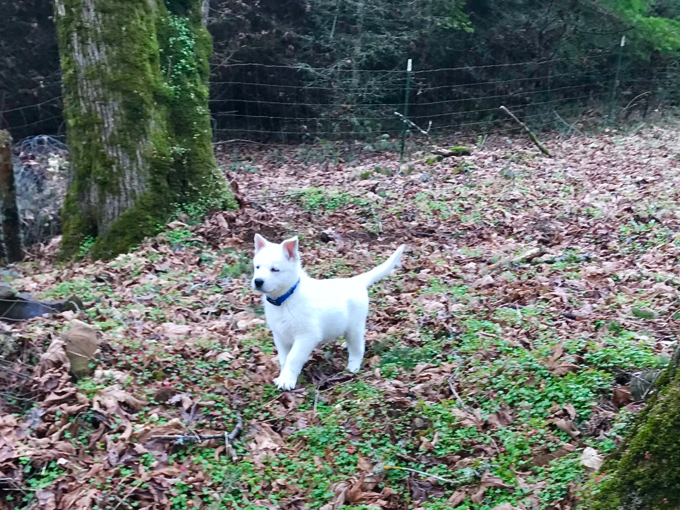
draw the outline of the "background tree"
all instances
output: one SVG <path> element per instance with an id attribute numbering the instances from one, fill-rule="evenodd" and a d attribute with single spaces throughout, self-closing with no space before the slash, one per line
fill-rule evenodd
<path id="1" fill-rule="evenodd" d="M 201 0 L 55 0 L 55 12 L 61 61 L 65 114 L 73 174 L 64 205 L 62 254 L 67 257 L 76 253 L 85 239 L 96 239 L 91 252 L 96 257 L 111 257 L 123 252 L 163 225 L 177 206 L 197 202 L 202 208 L 234 206 L 233 198 L 218 168 L 213 154 L 208 99 L 209 58 L 211 53 L 211 38 L 204 26 Z"/>

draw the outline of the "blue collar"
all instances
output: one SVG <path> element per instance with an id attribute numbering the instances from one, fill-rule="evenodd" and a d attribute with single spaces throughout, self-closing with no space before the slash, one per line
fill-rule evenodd
<path id="1" fill-rule="evenodd" d="M 299 284 L 301 280 L 298 280 L 294 286 L 288 291 L 284 294 L 275 299 L 270 298 L 272 297 L 266 296 L 266 301 L 276 306 L 280 306 L 292 295 Z"/>

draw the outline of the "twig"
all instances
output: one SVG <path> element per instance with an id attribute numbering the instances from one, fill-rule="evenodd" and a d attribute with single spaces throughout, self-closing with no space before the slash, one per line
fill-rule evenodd
<path id="1" fill-rule="evenodd" d="M 141 479 L 136 482 L 126 495 L 121 499 L 119 497 L 119 501 L 118 503 L 113 509 L 113 510 L 117 510 L 132 494 L 134 491 L 138 489 L 141 484 L 145 482 L 145 479 Z"/>
<path id="2" fill-rule="evenodd" d="M 622 110 L 622 112 L 626 112 L 637 100 L 641 98 L 651 94 L 651 92 L 650 91 L 646 91 L 633 98 Z"/>
<path id="3" fill-rule="evenodd" d="M 455 480 L 444 478 L 439 476 L 415 469 L 404 467 L 389 465 L 385 465 L 384 468 L 386 470 L 392 469 L 397 470 L 401 470 L 410 472 L 435 479 L 442 482 L 456 485 L 460 485 L 469 481 L 469 477 L 462 478 Z"/>
<path id="4" fill-rule="evenodd" d="M 20 492 L 25 495 L 28 494 L 24 488 L 23 488 L 18 484 L 12 478 L 0 477 L 0 485 L 5 484 L 10 486 L 11 490 L 15 490 Z M 27 489 L 30 490 L 32 489 Z"/>
<path id="5" fill-rule="evenodd" d="M 243 427 L 243 423 L 242 419 L 240 415 L 237 415 L 237 421 L 236 425 L 232 431 L 227 437 L 227 438 L 230 443 L 234 441 L 240 434 L 242 431 Z"/>
<path id="6" fill-rule="evenodd" d="M 533 132 L 509 110 L 505 106 L 502 106 L 499 108 L 503 111 L 516 121 L 527 133 L 536 146 L 540 149 L 541 152 L 550 157 L 552 157 L 548 149 L 541 143 Z"/>
<path id="7" fill-rule="evenodd" d="M 457 401 L 458 405 L 468 413 L 472 413 L 471 409 L 465 405 L 465 404 L 455 388 L 455 379 L 459 370 L 465 365 L 463 364 L 457 367 L 452 374 L 448 379 L 448 383 L 450 390 Z"/>
<path id="8" fill-rule="evenodd" d="M 404 123 L 413 128 L 416 129 L 422 134 L 426 136 L 429 136 L 429 132 L 432 126 L 432 121 L 429 122 L 427 130 L 424 130 L 408 119 L 402 114 L 398 112 L 394 112 Z"/>
<path id="9" fill-rule="evenodd" d="M 175 444 L 180 445 L 191 444 L 216 439 L 224 439 L 227 445 L 230 445 L 239 435 L 242 431 L 243 427 L 242 417 L 238 414 L 237 418 L 237 422 L 232 432 L 228 434 L 224 433 L 216 434 L 203 434 L 191 433 L 176 435 L 166 435 L 152 436 L 152 439 L 170 441 L 174 441 Z"/>
<path id="10" fill-rule="evenodd" d="M 584 134 L 577 128 L 573 125 L 569 123 L 562 117 L 559 114 L 556 110 L 553 110 L 553 112 L 558 119 L 568 127 L 569 127 L 571 131 L 576 131 L 579 135 L 584 136 Z"/>

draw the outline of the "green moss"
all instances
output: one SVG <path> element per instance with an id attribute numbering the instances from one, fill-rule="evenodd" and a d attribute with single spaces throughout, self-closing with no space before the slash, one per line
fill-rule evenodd
<path id="1" fill-rule="evenodd" d="M 129 0 L 97 4 L 98 13 L 102 20 L 101 29 L 98 33 L 80 19 L 83 0 L 64 0 L 65 15 L 56 15 L 62 67 L 65 109 L 74 175 L 74 181 L 67 194 L 63 215 L 64 231 L 62 249 L 63 259 L 75 255 L 85 238 L 92 236 L 98 238 L 91 253 L 96 257 L 110 257 L 125 251 L 145 237 L 157 233 L 159 225 L 168 220 L 177 204 L 202 202 L 235 209 L 236 203 L 217 166 L 212 149 L 208 94 L 209 59 L 212 49 L 212 41 L 201 20 L 200 0 L 144 2 Z M 107 65 L 95 61 L 85 67 L 75 62 L 74 33 L 82 42 L 98 36 L 102 47 L 106 47 Z M 103 224 L 104 199 L 122 192 L 136 194 L 133 206 L 122 212 L 113 225 Z M 126 161 L 139 161 L 143 162 L 135 177 L 144 184 L 131 191 L 122 178 Z M 115 131 L 106 135 L 99 103 L 113 105 Z M 82 96 L 85 84 L 94 84 L 101 101 Z"/>
<path id="2" fill-rule="evenodd" d="M 671 364 L 657 383 L 657 387 L 661 388 L 660 392 L 650 400 L 646 408 L 638 416 L 632 432 L 620 449 L 605 462 L 599 474 L 591 480 L 586 488 L 584 501 L 578 508 L 593 510 L 617 510 L 623 508 L 627 510 L 652 510 L 680 507 L 680 417 L 680 376 L 676 369 L 676 364 Z"/>

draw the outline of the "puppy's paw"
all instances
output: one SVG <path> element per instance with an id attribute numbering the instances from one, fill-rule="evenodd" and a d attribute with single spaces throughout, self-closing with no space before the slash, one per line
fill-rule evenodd
<path id="1" fill-rule="evenodd" d="M 288 390 L 292 390 L 296 387 L 297 377 L 292 376 L 292 374 L 282 374 L 273 380 L 273 383 L 280 389 L 285 391 Z"/>
<path id="2" fill-rule="evenodd" d="M 347 370 L 353 373 L 358 373 L 360 369 L 361 365 L 361 361 L 350 361 L 347 366 Z"/>

